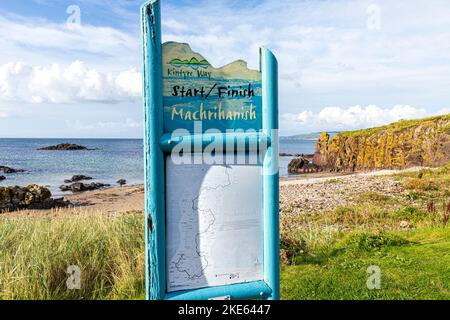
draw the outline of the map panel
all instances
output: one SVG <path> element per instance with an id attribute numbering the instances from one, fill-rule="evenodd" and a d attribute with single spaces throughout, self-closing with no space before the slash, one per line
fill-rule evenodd
<path id="1" fill-rule="evenodd" d="M 175 165 L 169 156 L 166 161 L 166 231 L 167 239 L 166 248 L 167 288 L 169 292 L 263 280 L 263 250 L 262 167 L 257 165 Z"/>

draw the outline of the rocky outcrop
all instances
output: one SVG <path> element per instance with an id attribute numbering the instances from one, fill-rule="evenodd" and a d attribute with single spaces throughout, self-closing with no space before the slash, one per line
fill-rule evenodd
<path id="1" fill-rule="evenodd" d="M 292 157 L 303 158 L 312 159 L 314 155 L 306 154 L 294 154 L 284 153 L 280 153 L 279 156 L 282 157 Z"/>
<path id="2" fill-rule="evenodd" d="M 298 158 L 294 159 L 289 163 L 288 167 L 288 171 L 291 175 L 292 174 L 313 173 L 322 171 L 320 167 L 313 164 L 307 159 L 302 157 L 303 158 Z"/>
<path id="3" fill-rule="evenodd" d="M 79 145 L 75 144 L 57 144 L 59 145 L 45 147 L 43 148 L 38 149 L 38 150 L 57 151 L 68 151 L 87 150 L 96 150 L 94 149 L 90 149 L 84 146 Z"/>
<path id="4" fill-rule="evenodd" d="M 2 175 L 0 175 L 0 181 L 6 180 L 6 177 Z"/>
<path id="5" fill-rule="evenodd" d="M 9 212 L 25 209 L 36 210 L 57 208 L 58 207 L 66 207 L 70 205 L 70 202 L 66 201 L 62 198 L 57 199 L 53 199 L 51 193 L 47 188 L 33 184 L 26 187 L 0 187 L 0 213 Z"/>
<path id="6" fill-rule="evenodd" d="M 319 166 L 325 170 L 334 171 L 347 171 L 404 168 L 415 166 L 440 166 L 450 161 L 450 114 L 441 116 L 418 120 L 401 121 L 390 125 L 369 129 L 338 134 L 331 139 L 328 133 L 323 133 L 319 138 L 313 160 L 314 165 Z"/>
<path id="7" fill-rule="evenodd" d="M 6 174 L 20 173 L 25 172 L 25 170 L 19 169 L 15 169 L 10 167 L 4 166 L 0 166 L 0 172 L 2 172 Z"/>
<path id="8" fill-rule="evenodd" d="M 68 192 L 70 191 L 76 193 L 88 191 L 92 191 L 105 188 L 111 186 L 108 184 L 98 183 L 94 183 L 86 184 L 79 182 L 68 185 L 64 185 L 60 186 L 60 190 L 64 192 Z"/>
<path id="9" fill-rule="evenodd" d="M 72 178 L 64 181 L 66 183 L 73 183 L 88 180 L 93 180 L 93 178 L 88 176 L 82 175 L 74 175 Z"/>

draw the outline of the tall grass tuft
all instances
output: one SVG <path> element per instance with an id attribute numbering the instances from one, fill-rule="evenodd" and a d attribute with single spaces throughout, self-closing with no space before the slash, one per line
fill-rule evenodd
<path id="1" fill-rule="evenodd" d="M 132 299 L 144 296 L 145 271 L 144 260 L 144 224 L 142 215 L 119 215 L 112 217 L 97 215 L 85 216 L 81 215 L 54 217 L 5 215 L 0 216 L 0 299 Z M 81 270 L 80 290 L 70 290 L 67 285 L 69 266 L 76 266 Z"/>

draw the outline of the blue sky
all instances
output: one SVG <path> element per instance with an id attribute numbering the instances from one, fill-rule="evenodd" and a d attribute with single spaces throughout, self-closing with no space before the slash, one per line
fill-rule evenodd
<path id="1" fill-rule="evenodd" d="M 278 57 L 280 68 L 280 103 L 281 135 L 287 135 L 314 131 L 355 129 L 379 125 L 406 118 L 415 118 L 450 112 L 450 5 L 447 0 L 372 1 L 358 0 L 224 1 L 179 1 L 163 0 L 163 39 L 190 43 L 194 50 L 201 53 L 216 67 L 238 59 L 247 60 L 252 68 L 258 68 L 258 47 L 266 44 Z M 0 0 L 0 137 L 142 137 L 141 70 L 139 10 L 141 1 L 127 0 Z M 80 12 L 80 25 L 75 14 L 78 7 Z"/>

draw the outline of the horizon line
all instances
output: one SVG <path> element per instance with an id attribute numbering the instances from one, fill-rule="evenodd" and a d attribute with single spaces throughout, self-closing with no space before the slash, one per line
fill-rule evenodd
<path id="1" fill-rule="evenodd" d="M 93 140 L 97 139 L 112 140 L 141 140 L 145 139 L 143 137 L 139 138 L 134 137 L 91 137 L 85 138 L 87 137 L 82 138 L 72 137 L 1 137 L 0 135 L 0 139 L 50 139 L 57 140 L 55 139 L 66 140 Z"/>

